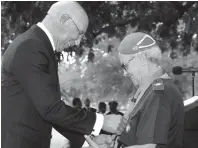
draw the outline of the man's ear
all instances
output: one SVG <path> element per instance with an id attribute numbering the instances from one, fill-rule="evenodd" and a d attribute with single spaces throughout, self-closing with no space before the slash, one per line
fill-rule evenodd
<path id="1" fill-rule="evenodd" d="M 62 14 L 59 21 L 61 25 L 62 24 L 63 24 L 67 22 L 70 18 L 67 14 L 63 14 L 63 16 Z"/>

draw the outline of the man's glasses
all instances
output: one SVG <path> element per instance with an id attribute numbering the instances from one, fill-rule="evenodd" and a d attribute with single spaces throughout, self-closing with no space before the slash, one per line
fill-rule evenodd
<path id="1" fill-rule="evenodd" d="M 68 19 L 71 19 L 77 30 L 78 30 L 80 40 L 83 36 L 84 36 L 85 32 L 79 29 L 79 28 L 72 18 L 72 17 L 67 14 L 66 14 L 61 17 L 65 18 L 66 22 Z M 56 17 L 54 15 L 48 13 L 48 15 L 49 15 Z M 65 21 L 64 20 L 64 22 L 65 22 Z"/>
<path id="2" fill-rule="evenodd" d="M 81 31 L 76 24 L 71 17 L 69 17 L 72 21 L 74 25 L 75 25 L 79 33 L 79 36 L 83 36 L 84 35 L 84 31 Z"/>
<path id="3" fill-rule="evenodd" d="M 76 27 L 78 31 L 79 35 L 78 39 L 74 42 L 76 43 L 74 44 L 79 45 L 81 40 L 83 37 L 85 33 L 85 32 L 80 30 L 76 24 L 70 16 L 69 17 L 72 21 L 73 23 Z"/>
<path id="4" fill-rule="evenodd" d="M 72 16 L 71 18 L 68 14 L 67 16 L 68 18 L 72 20 L 73 23 L 77 29 L 79 34 L 79 37 L 83 36 L 85 33 L 84 31 L 81 31 L 77 25 L 72 18 Z"/>

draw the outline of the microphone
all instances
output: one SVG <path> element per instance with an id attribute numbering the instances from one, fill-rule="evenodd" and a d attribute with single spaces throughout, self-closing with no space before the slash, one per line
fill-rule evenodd
<path id="1" fill-rule="evenodd" d="M 193 73 L 198 72 L 198 68 L 189 67 L 187 68 L 183 68 L 180 66 L 176 66 L 172 68 L 172 73 L 176 75 L 180 75 L 184 72 L 195 72 Z"/>
<path id="2" fill-rule="evenodd" d="M 184 72 L 188 72 L 192 73 L 192 96 L 194 96 L 195 92 L 194 87 L 194 83 L 195 73 L 198 72 L 198 68 L 189 67 L 187 68 L 183 68 L 180 66 L 176 66 L 172 68 L 172 73 L 176 75 L 179 75 L 183 73 Z"/>

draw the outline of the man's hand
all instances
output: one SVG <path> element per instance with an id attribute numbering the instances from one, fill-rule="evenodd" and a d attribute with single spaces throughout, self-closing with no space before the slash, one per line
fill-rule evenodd
<path id="1" fill-rule="evenodd" d="M 98 144 L 93 140 L 92 140 L 90 136 L 84 135 L 86 136 L 84 136 L 86 141 L 87 141 L 89 145 L 90 146 L 86 148 L 100 148 Z"/>
<path id="2" fill-rule="evenodd" d="M 121 115 L 105 115 L 104 117 L 104 121 L 102 129 L 107 132 L 114 133 L 116 133 L 121 123 L 122 117 Z"/>
<path id="3" fill-rule="evenodd" d="M 105 144 L 110 144 L 115 136 L 102 134 L 93 138 L 96 143 L 100 145 Z"/>
<path id="4" fill-rule="evenodd" d="M 89 144 L 91 146 L 88 148 L 106 148 L 110 147 L 111 142 L 112 142 L 115 137 L 115 135 L 111 136 L 112 135 L 106 135 L 102 134 L 96 137 L 91 138 L 91 137 L 86 135 L 84 136 L 86 140 Z"/>

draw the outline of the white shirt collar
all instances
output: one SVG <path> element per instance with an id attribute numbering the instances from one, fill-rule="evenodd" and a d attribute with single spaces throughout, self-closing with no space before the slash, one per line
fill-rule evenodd
<path id="1" fill-rule="evenodd" d="M 50 33 L 44 25 L 40 22 L 38 23 L 37 24 L 38 28 L 39 27 L 45 32 L 48 37 L 50 41 L 54 51 L 55 51 L 55 45 L 52 37 Z"/>

